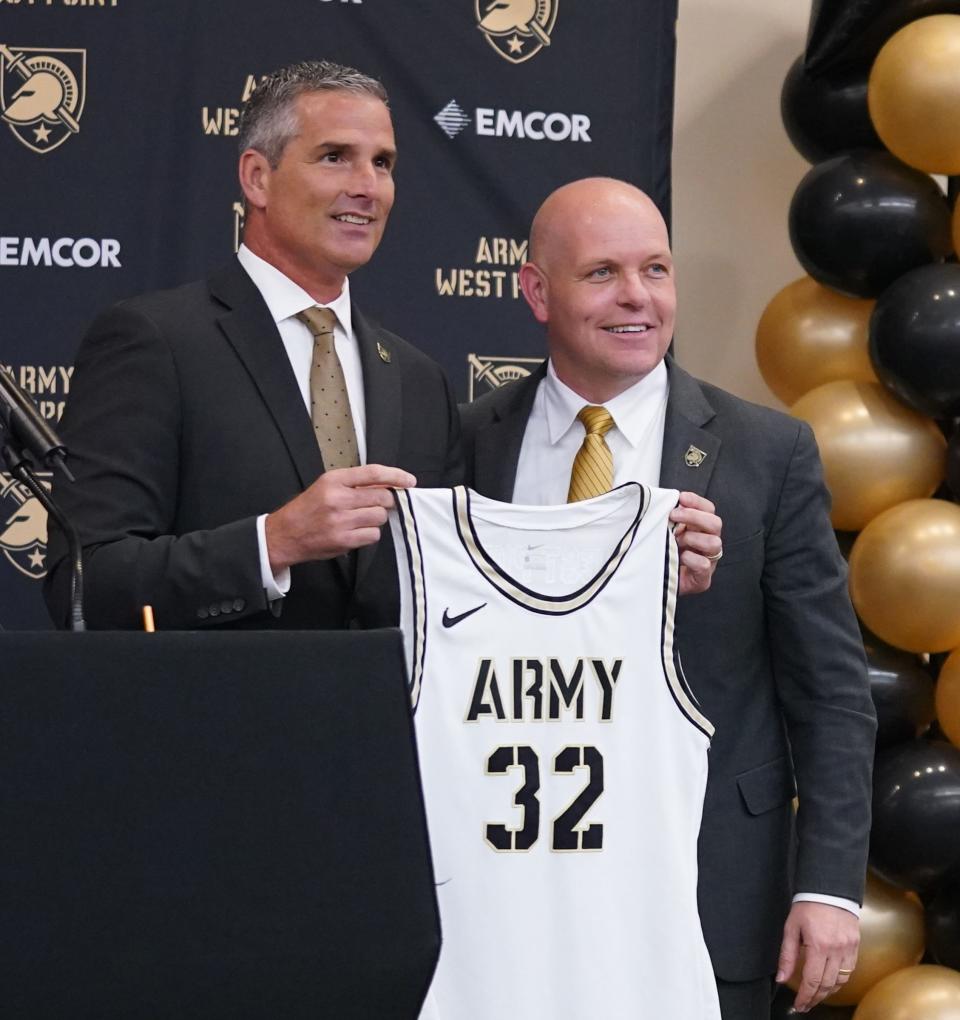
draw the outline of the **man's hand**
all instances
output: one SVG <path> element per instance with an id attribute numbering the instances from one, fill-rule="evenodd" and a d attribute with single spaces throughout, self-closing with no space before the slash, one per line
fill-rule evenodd
<path id="1" fill-rule="evenodd" d="M 313 560 L 330 559 L 380 540 L 380 528 L 387 522 L 387 510 L 394 505 L 390 488 L 407 488 L 417 485 L 414 476 L 401 469 L 376 464 L 326 471 L 306 490 L 266 518 L 265 531 L 270 566 L 275 575 L 295 564 Z"/>
<path id="2" fill-rule="evenodd" d="M 794 903 L 786 922 L 776 978 L 777 983 L 786 981 L 795 970 L 801 946 L 805 952 L 800 982 L 793 1008 L 798 1014 L 807 1012 L 847 982 L 856 964 L 860 938 L 858 918 L 849 910 L 823 903 L 802 901 Z"/>
<path id="3" fill-rule="evenodd" d="M 678 544 L 681 565 L 679 583 L 679 594 L 694 594 L 709 590 L 714 570 L 722 553 L 721 535 L 722 523 L 712 502 L 692 492 L 681 492 L 678 506 L 671 512 L 670 519 L 676 526 L 674 533 Z"/>

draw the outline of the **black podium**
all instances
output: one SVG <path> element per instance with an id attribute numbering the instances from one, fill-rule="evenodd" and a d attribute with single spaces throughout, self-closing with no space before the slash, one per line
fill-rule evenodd
<path id="1" fill-rule="evenodd" d="M 439 926 L 399 631 L 362 633 L 307 632 L 0 634 L 0 1014 L 19 1020 L 220 1020 L 416 1019 L 439 952 Z"/>

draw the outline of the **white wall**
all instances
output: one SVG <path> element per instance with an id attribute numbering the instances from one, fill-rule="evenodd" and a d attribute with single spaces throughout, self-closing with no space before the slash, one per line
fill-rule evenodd
<path id="1" fill-rule="evenodd" d="M 780 92 L 785 73 L 804 48 L 810 9 L 809 0 L 680 0 L 679 8 L 673 187 L 673 236 L 679 295 L 676 353 L 680 363 L 692 373 L 744 397 L 773 406 L 782 406 L 763 383 L 756 365 L 754 343 L 756 325 L 766 304 L 781 287 L 804 274 L 790 248 L 786 217 L 793 192 L 809 165 L 791 146 L 778 113 Z"/>

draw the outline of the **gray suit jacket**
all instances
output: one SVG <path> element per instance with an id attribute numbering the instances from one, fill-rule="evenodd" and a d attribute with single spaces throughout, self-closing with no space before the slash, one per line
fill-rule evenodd
<path id="1" fill-rule="evenodd" d="M 236 261 L 208 279 L 122 302 L 99 316 L 81 345 L 61 430 L 77 483 L 55 482 L 55 495 L 80 532 L 86 566 L 87 621 L 94 628 L 137 628 L 140 605 L 152 604 L 161 629 L 221 626 L 316 628 L 395 626 L 399 616 L 399 597 L 390 535 L 358 553 L 355 564 L 344 558 L 295 566 L 289 596 L 268 607 L 261 580 L 255 522 L 258 515 L 273 511 L 310 485 L 324 470 L 316 439 L 278 330 L 256 286 Z M 365 319 L 354 306 L 353 319 L 363 367 L 368 462 L 399 466 L 416 474 L 420 485 L 455 484 L 461 477 L 459 426 L 453 394 L 439 367 L 416 348 Z M 67 618 L 69 574 L 64 536 L 52 525 L 45 595 L 54 620 L 62 625 Z"/>
<path id="2" fill-rule="evenodd" d="M 875 724 L 861 640 L 846 588 L 846 570 L 828 519 L 829 502 L 812 433 L 805 424 L 695 380 L 668 359 L 670 385 L 660 485 L 700 493 L 713 501 L 723 521 L 724 553 L 708 593 L 680 598 L 677 613 L 677 643 L 686 677 L 716 729 L 710 752 L 710 768 L 699 847 L 699 901 L 704 933 L 718 976 L 741 982 L 773 974 L 792 889 L 862 900 L 870 820 L 871 771 Z M 484 495 L 510 501 L 525 426 L 543 369 L 533 376 L 497 390 L 461 410 L 467 482 Z M 796 854 L 791 875 L 790 848 L 795 787 L 799 792 Z M 686 462 L 691 447 L 705 455 L 698 467 Z"/>

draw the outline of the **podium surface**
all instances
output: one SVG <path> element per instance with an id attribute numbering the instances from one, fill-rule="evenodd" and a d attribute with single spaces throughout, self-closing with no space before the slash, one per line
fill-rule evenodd
<path id="1" fill-rule="evenodd" d="M 439 925 L 399 632 L 235 632 L 0 634 L 0 949 L 3 1013 L 19 1020 L 318 1018 L 416 1018 L 439 952 Z"/>

